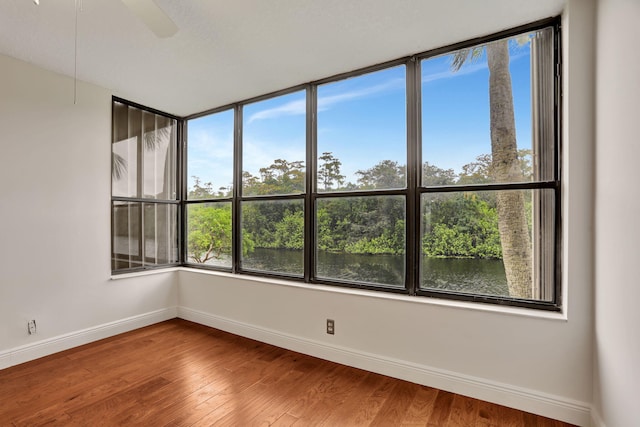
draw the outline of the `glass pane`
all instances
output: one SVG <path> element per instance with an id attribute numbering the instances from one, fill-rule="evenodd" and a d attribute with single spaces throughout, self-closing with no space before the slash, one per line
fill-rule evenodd
<path id="1" fill-rule="evenodd" d="M 404 196 L 373 196 L 369 197 L 347 197 L 318 199 L 316 215 L 317 220 L 317 249 L 316 253 L 317 269 L 317 277 L 355 282 L 366 282 L 402 288 L 405 286 L 405 226 L 406 210 Z"/>
<path id="2" fill-rule="evenodd" d="M 113 202 L 112 209 L 112 269 L 115 270 L 142 267 L 142 249 L 140 245 L 141 239 L 141 216 L 140 218 L 141 207 L 140 203 Z"/>
<path id="3" fill-rule="evenodd" d="M 177 126 L 175 120 L 144 111 L 143 116 L 143 130 L 142 139 L 143 143 L 144 197 L 153 199 L 176 200 L 176 154 Z"/>
<path id="4" fill-rule="evenodd" d="M 163 116 L 147 112 L 115 101 L 113 113 L 112 172 L 112 196 L 119 197 L 141 197 L 155 199 L 176 200 L 176 162 L 177 129 L 176 120 L 170 119 Z"/>
<path id="5" fill-rule="evenodd" d="M 234 142 L 234 110 L 227 110 L 222 112 L 195 119 L 188 121 L 187 168 L 188 199 L 203 199 L 225 197 L 231 197 L 233 188 Z"/>
<path id="6" fill-rule="evenodd" d="M 317 191 L 380 189 L 405 188 L 406 184 L 405 170 L 406 164 L 406 75 L 405 66 L 400 66 L 332 83 L 325 84 L 318 87 L 317 163 L 318 167 Z"/>
<path id="7" fill-rule="evenodd" d="M 227 268 L 232 268 L 232 214 L 231 203 L 225 202 L 217 203 L 203 203 L 187 205 L 187 234 L 186 238 L 187 250 L 187 262 L 195 263 Z"/>
<path id="8" fill-rule="evenodd" d="M 116 102 L 114 103 L 113 118 L 112 165 L 112 195 L 118 197 L 139 197 L 138 185 L 139 147 L 138 148 L 140 122 L 141 120 L 141 111 Z M 133 124 L 138 123 L 137 129 Z"/>
<path id="9" fill-rule="evenodd" d="M 177 205 L 146 203 L 144 205 L 144 226 L 145 255 L 144 257 L 146 265 L 158 265 L 178 262 L 177 231 Z"/>
<path id="10" fill-rule="evenodd" d="M 554 32 L 550 29 L 546 29 L 422 60 L 422 136 L 423 186 L 441 185 L 532 181 L 553 179 L 553 61 L 547 57 L 553 53 L 551 41 Z M 532 121 L 540 131 L 532 132 Z"/>
<path id="11" fill-rule="evenodd" d="M 243 109 L 243 195 L 299 194 L 305 192 L 306 126 L 306 96 L 304 90 L 247 105 Z"/>
<path id="12" fill-rule="evenodd" d="M 257 270 L 302 276 L 304 265 L 303 259 L 304 239 L 304 207 L 302 200 L 287 200 L 285 201 L 251 201 L 242 203 L 242 253 L 241 268 L 249 270 Z"/>
<path id="13" fill-rule="evenodd" d="M 552 300 L 553 268 L 554 255 L 553 236 L 542 235 L 553 229 L 553 197 L 553 190 L 508 190 L 508 191 L 441 193 L 423 194 L 421 202 L 422 227 L 421 242 L 421 288 L 537 300 Z M 544 216 L 548 224 L 540 223 Z M 544 248 L 541 242 L 549 242 Z"/>

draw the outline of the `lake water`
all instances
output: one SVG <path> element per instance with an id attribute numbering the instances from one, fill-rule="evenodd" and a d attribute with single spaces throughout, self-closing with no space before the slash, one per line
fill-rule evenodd
<path id="1" fill-rule="evenodd" d="M 506 278 L 502 261 L 498 260 L 464 259 L 438 259 L 425 257 L 422 261 L 422 288 L 438 289 L 469 293 L 507 296 L 508 291 Z M 366 255 L 339 253 L 319 252 L 317 260 L 317 276 L 323 278 L 379 284 L 401 288 L 404 288 L 404 255 Z M 303 271 L 303 251 L 293 251 L 256 248 L 242 263 L 243 269 L 262 270 L 302 275 Z"/>

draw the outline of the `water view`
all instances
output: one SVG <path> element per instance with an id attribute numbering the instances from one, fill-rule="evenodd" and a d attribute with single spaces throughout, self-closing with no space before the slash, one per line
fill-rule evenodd
<path id="1" fill-rule="evenodd" d="M 438 258 L 423 257 L 421 289 L 438 289 L 478 294 L 508 296 L 507 281 L 502 260 Z M 367 255 L 319 251 L 317 261 L 317 276 L 321 278 L 380 284 L 402 288 L 404 284 L 405 269 L 403 255 Z M 247 269 L 287 273 L 302 276 L 303 268 L 303 251 L 256 248 L 250 255 L 243 260 L 243 268 Z"/>

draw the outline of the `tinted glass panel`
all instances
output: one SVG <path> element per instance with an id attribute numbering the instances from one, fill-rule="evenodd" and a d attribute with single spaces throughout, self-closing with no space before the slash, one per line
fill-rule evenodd
<path id="1" fill-rule="evenodd" d="M 141 229 L 141 203 L 113 202 L 112 209 L 112 266 L 113 270 L 142 267 Z"/>
<path id="2" fill-rule="evenodd" d="M 138 109 L 128 107 L 130 106 L 115 102 L 113 112 L 112 170 L 112 196 L 127 197 L 137 197 L 141 194 L 139 189 L 138 170 L 141 162 L 140 153 L 140 125 L 142 118 L 142 112 Z"/>
<path id="3" fill-rule="evenodd" d="M 144 248 L 145 264 L 156 265 L 174 263 L 178 261 L 177 236 L 177 205 L 162 204 L 154 203 L 150 204 L 144 203 L 144 240 L 145 244 Z"/>
<path id="4" fill-rule="evenodd" d="M 231 197 L 233 188 L 234 125 L 234 110 L 229 110 L 188 121 L 187 170 L 188 199 L 203 199 L 225 197 Z"/>
<path id="5" fill-rule="evenodd" d="M 242 160 L 243 170 L 243 195 L 299 194 L 305 192 L 306 124 L 306 92 L 296 92 L 247 105 L 243 109 L 243 156 Z"/>
<path id="6" fill-rule="evenodd" d="M 176 200 L 176 166 L 177 128 L 176 121 L 171 119 L 116 102 L 114 102 L 112 154 L 112 196 L 172 200 Z"/>
<path id="7" fill-rule="evenodd" d="M 325 198 L 317 200 L 317 249 L 316 253 L 317 269 L 317 277 L 322 278 L 344 280 L 352 282 L 364 282 L 396 287 L 405 287 L 405 224 L 406 212 L 404 196 L 369 196 L 367 197 L 351 197 Z"/>
<path id="8" fill-rule="evenodd" d="M 251 201 L 242 203 L 242 255 L 241 268 L 246 269 L 289 274 L 299 276 L 303 276 L 304 223 L 303 200 L 288 200 L 286 201 Z"/>
<path id="9" fill-rule="evenodd" d="M 232 250 L 232 214 L 231 203 L 225 202 L 205 203 L 191 204 L 187 206 L 187 234 L 186 238 L 187 250 L 187 262 L 227 268 L 231 268 L 232 264 L 231 254 Z"/>
<path id="10" fill-rule="evenodd" d="M 144 111 L 143 116 L 143 131 L 142 135 L 143 147 L 144 193 L 144 198 L 171 200 L 176 200 L 176 150 L 177 130 L 176 121 L 165 117 Z"/>
<path id="11" fill-rule="evenodd" d="M 406 76 L 405 65 L 392 68 L 318 86 L 318 125 L 317 132 L 318 174 L 317 185 L 318 191 L 404 188 L 406 184 L 405 170 L 406 160 Z"/>

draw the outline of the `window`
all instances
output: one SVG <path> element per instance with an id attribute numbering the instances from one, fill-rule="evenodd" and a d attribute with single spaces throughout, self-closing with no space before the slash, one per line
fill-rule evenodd
<path id="1" fill-rule="evenodd" d="M 306 191 L 306 109 L 306 91 L 296 91 L 250 103 L 242 107 L 242 192 L 239 207 L 241 213 L 239 271 L 260 271 L 265 273 L 290 275 L 299 278 L 304 276 L 304 228 L 305 220 L 304 195 Z"/>
<path id="2" fill-rule="evenodd" d="M 177 228 L 170 218 L 184 218 L 182 247 L 185 265 L 250 274 L 284 277 L 309 283 L 354 287 L 423 296 L 438 297 L 559 310 L 560 180 L 559 102 L 560 98 L 559 19 L 549 19 L 471 42 L 467 42 L 341 75 L 186 118 L 186 160 L 182 175 L 185 197 L 177 201 L 175 188 L 167 194 L 176 172 L 165 163 L 178 160 L 175 152 L 151 155 L 144 150 L 146 120 L 155 120 L 154 134 L 166 126 L 165 117 L 116 102 L 114 110 L 114 172 L 122 182 L 114 185 L 114 261 L 118 252 L 119 268 L 134 268 L 147 261 L 147 240 L 151 247 L 167 240 L 168 231 Z M 156 264 L 176 262 L 164 252 L 154 251 Z"/>
<path id="3" fill-rule="evenodd" d="M 419 292 L 449 292 L 551 302 L 554 298 L 554 275 L 556 257 L 555 218 L 559 190 L 557 173 L 556 140 L 554 133 L 554 29 L 548 27 L 458 49 L 441 55 L 427 57 L 421 61 L 422 137 L 422 177 L 420 189 L 421 243 Z"/>
<path id="4" fill-rule="evenodd" d="M 113 104 L 112 159 L 112 271 L 121 272 L 176 264 L 178 260 L 178 235 L 177 231 L 178 209 L 177 184 L 177 123 L 176 119 L 149 111 L 114 99 Z"/>
<path id="5" fill-rule="evenodd" d="M 233 233 L 232 203 L 234 188 L 234 110 L 228 109 L 187 121 L 187 150 L 186 173 L 187 191 L 185 215 L 186 221 L 186 230 L 185 241 L 186 251 L 185 262 L 190 264 L 205 265 L 231 270 L 232 266 Z"/>
<path id="6" fill-rule="evenodd" d="M 405 289 L 406 252 L 405 245 L 406 223 L 407 177 L 406 171 L 407 157 L 406 65 L 402 64 L 319 85 L 317 91 L 317 153 L 315 213 L 315 279 L 324 282 L 342 282 L 351 286 L 382 288 L 401 290 Z"/>

